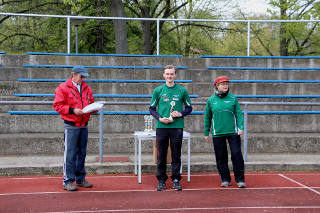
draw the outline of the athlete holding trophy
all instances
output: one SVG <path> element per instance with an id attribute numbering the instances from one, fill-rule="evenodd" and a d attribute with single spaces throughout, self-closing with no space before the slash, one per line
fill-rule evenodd
<path id="1" fill-rule="evenodd" d="M 175 83 L 176 73 L 176 67 L 168 64 L 164 69 L 163 76 L 166 82 L 166 83 L 158 87 L 154 90 L 149 110 L 151 114 L 156 120 L 156 136 L 158 152 L 159 153 L 157 165 L 157 178 L 159 183 L 156 189 L 160 192 L 166 188 L 166 181 L 168 177 L 166 173 L 167 153 L 170 139 L 170 145 L 172 157 L 172 177 L 171 175 L 173 189 L 178 190 L 183 190 L 179 182 L 181 179 L 180 169 L 181 165 L 181 151 L 183 135 L 184 121 L 184 116 L 185 116 L 191 113 L 192 109 L 190 98 L 187 90 L 183 87 Z"/>

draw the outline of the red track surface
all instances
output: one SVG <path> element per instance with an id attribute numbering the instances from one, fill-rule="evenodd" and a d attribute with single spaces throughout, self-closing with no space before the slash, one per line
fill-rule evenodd
<path id="1" fill-rule="evenodd" d="M 0 177 L 0 212 L 6 213 L 23 212 L 198 212 L 202 213 L 209 212 L 320 212 L 320 172 L 286 172 L 282 173 L 246 173 L 247 189 L 238 189 L 233 181 L 231 188 L 220 188 L 219 176 L 215 173 L 192 174 L 190 183 L 186 182 L 186 175 L 182 181 L 183 191 L 175 191 L 171 189 L 171 183 L 167 182 L 167 189 L 162 192 L 154 191 L 157 183 L 155 175 L 142 175 L 142 184 L 138 184 L 136 175 L 112 175 L 88 176 L 87 180 L 94 184 L 94 188 L 88 189 L 81 188 L 75 192 L 67 192 L 62 189 L 62 177 L 50 176 L 6 177 Z"/>

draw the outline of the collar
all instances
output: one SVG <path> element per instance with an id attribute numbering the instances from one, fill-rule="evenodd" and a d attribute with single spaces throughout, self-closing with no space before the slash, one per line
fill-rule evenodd
<path id="1" fill-rule="evenodd" d="M 72 82 L 75 87 L 81 87 L 81 82 L 80 84 L 76 84 L 73 80 Z"/>
<path id="2" fill-rule="evenodd" d="M 174 88 L 176 85 L 175 81 L 173 85 L 174 86 L 168 86 L 165 82 L 165 86 L 168 88 Z"/>
<path id="3" fill-rule="evenodd" d="M 226 92 L 223 92 L 219 91 L 216 87 L 214 94 L 215 92 L 215 95 L 221 98 L 223 98 L 227 96 L 229 92 L 229 88 Z"/>

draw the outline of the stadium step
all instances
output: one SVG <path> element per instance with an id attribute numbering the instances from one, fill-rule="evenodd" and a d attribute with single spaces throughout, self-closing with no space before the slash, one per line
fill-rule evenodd
<path id="1" fill-rule="evenodd" d="M 248 146 L 247 150 L 249 155 L 252 153 L 262 153 L 266 152 L 273 153 L 313 153 L 320 150 L 320 133 L 252 133 L 248 132 Z M 58 133 L 22 133 L 0 134 L 0 146 L 2 155 L 12 155 L 16 154 L 25 155 L 31 154 L 36 155 L 51 154 L 62 155 L 64 149 L 63 132 Z M 125 154 L 134 154 L 134 140 L 133 133 L 114 133 L 112 134 L 104 134 L 103 139 L 103 153 L 108 154 L 112 153 Z M 203 133 L 191 133 L 191 154 L 202 153 L 213 153 L 213 147 L 211 143 L 209 144 L 205 143 Z M 99 154 L 99 134 L 95 133 L 89 133 L 89 138 L 87 150 L 88 154 Z M 142 141 L 142 153 L 153 153 L 153 141 Z M 184 141 L 183 148 L 183 152 L 187 153 L 187 143 Z M 243 144 L 243 136 L 242 138 L 242 146 Z"/>
<path id="2" fill-rule="evenodd" d="M 302 96 L 313 95 L 320 95 L 316 92 L 320 90 L 320 84 L 312 83 L 230 83 L 231 92 L 236 95 L 279 95 L 283 96 L 290 95 L 298 95 Z M 92 89 L 92 90 L 95 95 L 102 94 L 133 94 L 137 95 L 141 94 L 146 95 L 152 95 L 154 88 L 163 84 L 161 83 L 95 83 L 89 82 L 88 84 Z M 17 94 L 54 94 L 55 89 L 61 83 L 55 82 L 23 82 L 13 83 L 9 81 L 0 81 L 0 85 L 2 89 L 0 89 L 0 94 L 5 96 Z M 197 95 L 201 97 L 208 97 L 212 95 L 214 91 L 213 85 L 209 80 L 208 82 L 196 83 L 198 82 L 190 83 L 181 83 L 180 85 L 184 86 L 188 91 L 189 95 Z"/>
<path id="3" fill-rule="evenodd" d="M 314 133 L 320 132 L 320 125 L 318 125 L 320 117 L 320 113 L 314 114 L 298 114 L 256 114 L 248 116 L 248 132 L 275 133 L 303 133 L 307 132 Z M 11 115 L 7 113 L 0 113 L 0 134 L 13 133 L 20 133 L 27 132 L 42 133 L 49 132 L 54 133 L 63 132 L 63 122 L 57 114 L 49 115 L 44 114 L 42 115 Z M 104 134 L 115 133 L 130 133 L 136 131 L 141 131 L 144 127 L 144 121 L 143 114 L 131 115 L 126 115 L 117 114 L 113 115 L 104 115 Z M 198 114 L 196 115 L 190 115 L 185 118 L 185 131 L 192 132 L 203 132 L 203 114 Z M 90 133 L 99 133 L 99 115 L 93 115 L 88 125 Z"/>

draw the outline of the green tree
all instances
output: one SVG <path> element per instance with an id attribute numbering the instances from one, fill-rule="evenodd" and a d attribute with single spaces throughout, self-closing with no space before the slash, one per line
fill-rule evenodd
<path id="1" fill-rule="evenodd" d="M 297 55 L 307 55 L 318 54 L 320 51 L 318 43 L 319 43 L 319 31 L 317 22 L 309 23 L 286 23 L 282 22 L 280 25 L 280 56 Z M 314 0 L 270 0 L 269 3 L 271 5 L 278 11 L 269 11 L 273 16 L 274 18 L 278 18 L 282 20 L 302 20 L 319 19 L 320 13 L 320 5 L 318 1 Z"/>
<path id="2" fill-rule="evenodd" d="M 25 52 L 25 50 L 35 51 L 42 50 L 48 50 L 52 47 L 57 49 L 61 49 L 62 44 L 67 40 L 57 35 L 60 33 L 65 32 L 66 26 L 62 26 L 66 24 L 65 20 L 59 19 L 40 18 L 10 16 L 2 16 L 0 20 L 1 33 L 0 34 L 0 48 L 14 53 Z M 5 12 L 20 13 L 59 14 L 63 11 L 69 11 L 69 9 L 63 2 L 56 0 L 48 0 L 44 1 L 36 0 L 21 0 L 19 1 L 2 1 L 0 5 L 0 11 Z"/>
<path id="3" fill-rule="evenodd" d="M 124 4 L 127 9 L 136 17 L 143 18 L 168 18 L 170 17 L 183 7 L 188 4 L 188 1 L 183 1 L 178 5 L 172 5 L 170 0 L 157 0 L 159 1 L 151 0 L 140 0 L 142 1 L 134 0 L 124 0 Z M 156 27 L 156 21 L 141 21 L 142 35 L 143 50 L 143 54 L 151 54 L 155 51 L 156 45 L 157 34 Z M 163 27 L 164 22 L 160 22 L 159 27 L 160 33 Z"/>

